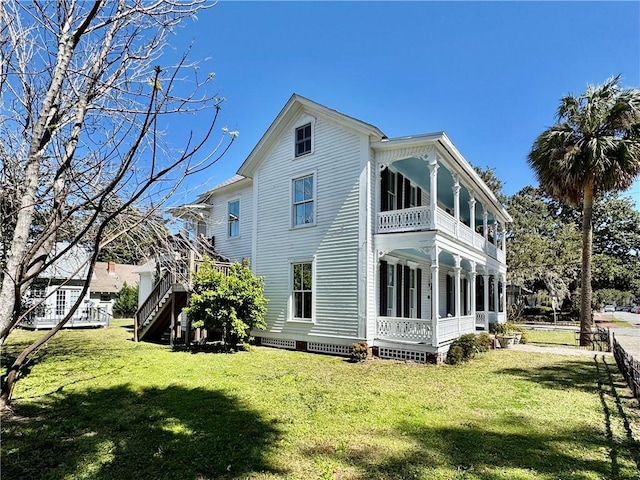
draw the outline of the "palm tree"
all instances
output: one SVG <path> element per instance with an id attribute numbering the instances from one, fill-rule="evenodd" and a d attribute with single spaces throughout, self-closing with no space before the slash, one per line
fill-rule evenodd
<path id="1" fill-rule="evenodd" d="M 592 232 L 592 220 L 594 196 L 604 192 L 619 191 L 629 188 L 640 173 L 640 89 L 634 88 L 623 89 L 618 86 L 620 76 L 608 79 L 602 86 L 588 86 L 586 93 L 577 97 L 569 95 L 562 98 L 557 114 L 557 123 L 538 136 L 528 156 L 528 163 L 532 167 L 541 186 L 552 197 L 564 203 L 578 206 L 582 204 L 583 212 L 580 329 L 580 345 L 588 345 L 592 321 L 591 303 L 592 299 L 591 280 Z"/>

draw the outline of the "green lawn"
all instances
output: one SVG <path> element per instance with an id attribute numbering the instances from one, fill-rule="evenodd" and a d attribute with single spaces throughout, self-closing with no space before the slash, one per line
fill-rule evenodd
<path id="1" fill-rule="evenodd" d="M 527 330 L 527 342 L 533 344 L 547 344 L 567 346 L 575 346 L 575 331 L 561 330 Z"/>
<path id="2" fill-rule="evenodd" d="M 237 354 L 175 353 L 160 345 L 132 343 L 130 326 L 121 323 L 104 330 L 64 331 L 39 354 L 27 377 L 18 383 L 15 394 L 15 417 L 2 419 L 2 479 L 216 479 L 220 478 L 365 479 L 638 479 L 640 450 L 637 442 L 640 414 L 610 357 L 571 357 L 500 350 L 489 352 L 462 366 L 428 366 L 376 360 L 354 365 L 340 358 L 265 348 Z M 9 358 L 35 333 L 17 332 L 3 354 Z"/>

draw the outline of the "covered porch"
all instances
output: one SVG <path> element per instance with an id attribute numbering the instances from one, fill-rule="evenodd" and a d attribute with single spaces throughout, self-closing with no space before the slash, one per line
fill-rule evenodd
<path id="1" fill-rule="evenodd" d="M 423 232 L 421 237 L 431 237 L 433 245 L 425 248 L 400 248 L 378 251 L 378 307 L 375 325 L 375 342 L 379 344 L 401 344 L 419 346 L 428 351 L 436 351 L 462 335 L 479 331 L 488 331 L 491 323 L 504 323 L 506 319 L 505 269 L 499 265 L 476 258 L 472 255 L 465 256 L 455 249 L 447 250 L 437 244 L 437 233 Z"/>

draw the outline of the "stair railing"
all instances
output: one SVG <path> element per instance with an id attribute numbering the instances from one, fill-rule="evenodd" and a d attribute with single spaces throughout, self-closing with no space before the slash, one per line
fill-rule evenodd
<path id="1" fill-rule="evenodd" d="M 150 294 L 135 314 L 135 320 L 134 331 L 135 341 L 138 341 L 138 331 L 143 325 L 143 324 L 158 305 L 161 300 L 175 282 L 175 277 L 174 273 L 170 271 L 166 271 L 163 276 L 154 288 Z"/>

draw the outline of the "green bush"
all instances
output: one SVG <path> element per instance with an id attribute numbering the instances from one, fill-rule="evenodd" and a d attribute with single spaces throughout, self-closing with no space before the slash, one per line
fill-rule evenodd
<path id="1" fill-rule="evenodd" d="M 478 335 L 471 333 L 462 336 L 453 341 L 446 356 L 446 363 L 453 365 L 465 362 L 474 357 L 478 353 L 488 351 L 493 346 L 493 341 L 489 335 L 485 333 Z"/>
<path id="2" fill-rule="evenodd" d="M 469 359 L 465 359 L 462 347 L 458 345 L 452 344 L 447 353 L 446 362 L 451 365 L 456 365 L 462 363 Z"/>
<path id="3" fill-rule="evenodd" d="M 138 286 L 131 287 L 125 282 L 117 295 L 117 297 L 113 305 L 113 315 L 120 318 L 131 317 L 135 316 L 138 306 Z"/>
<path id="4" fill-rule="evenodd" d="M 183 309 L 191 319 L 193 328 L 203 327 L 209 329 L 221 329 L 222 338 L 226 349 L 235 348 L 248 342 L 251 329 L 262 329 L 266 328 L 265 317 L 267 300 L 264 296 L 264 282 L 262 278 L 255 276 L 248 266 L 237 262 L 231 265 L 228 276 L 219 270 L 212 260 L 206 259 L 194 275 L 194 285 L 188 308 Z"/>
<path id="5" fill-rule="evenodd" d="M 362 341 L 351 344 L 351 349 L 350 360 L 353 362 L 361 362 L 367 359 L 369 353 L 369 349 L 368 345 L 366 341 Z"/>
<path id="6" fill-rule="evenodd" d="M 506 324 L 502 323 L 491 323 L 489 326 L 489 332 L 496 335 L 504 335 L 507 333 L 507 329 Z"/>
<path id="7" fill-rule="evenodd" d="M 490 350 L 493 348 L 494 342 L 493 338 L 488 333 L 484 332 L 476 336 L 476 345 L 478 352 L 485 352 Z"/>

